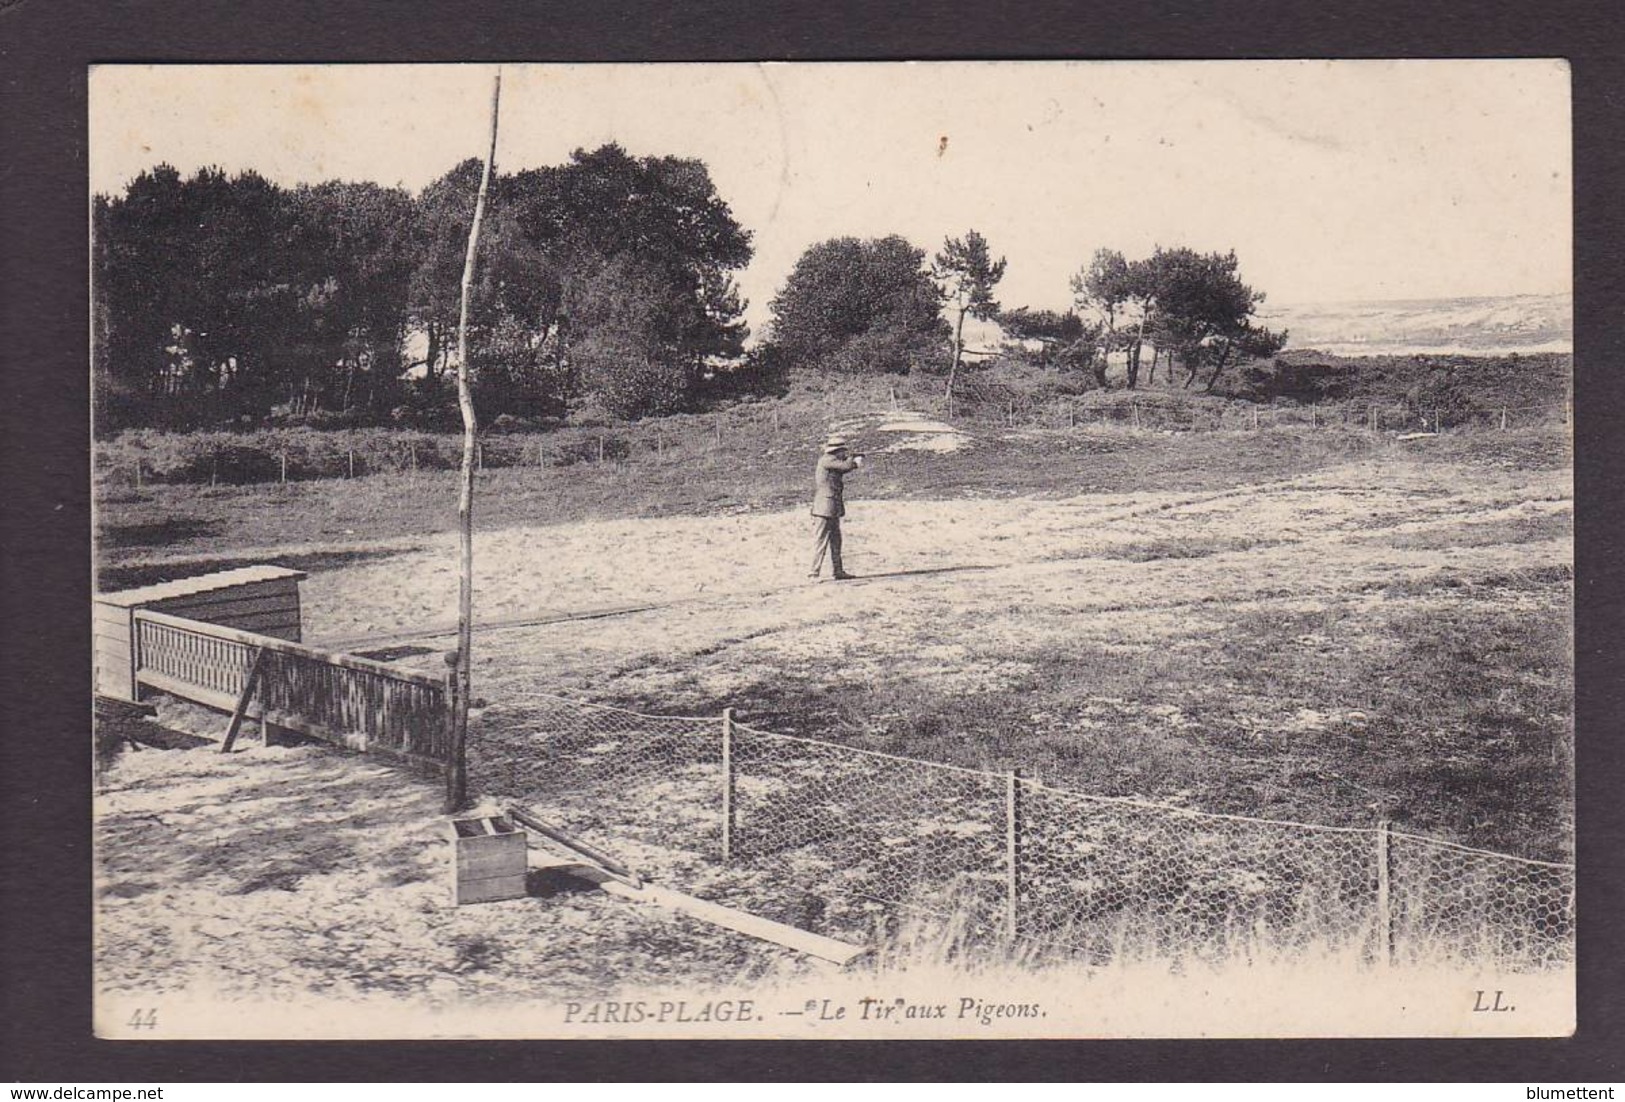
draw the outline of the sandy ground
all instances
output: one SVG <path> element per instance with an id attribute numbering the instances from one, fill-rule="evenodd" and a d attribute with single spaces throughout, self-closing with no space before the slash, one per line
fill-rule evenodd
<path id="1" fill-rule="evenodd" d="M 1380 600 L 1383 588 L 1452 573 L 1472 581 L 1573 562 L 1570 538 L 1496 537 L 1523 522 L 1572 517 L 1572 488 L 1565 472 L 1498 471 L 1434 464 L 1413 453 L 1395 452 L 1301 478 L 1210 493 L 1169 492 L 1038 500 L 917 502 L 864 500 L 861 480 L 851 482 L 846 528 L 847 567 L 861 576 L 857 583 L 807 582 L 811 524 L 804 512 L 612 521 L 481 533 L 475 541 L 477 620 L 492 625 L 640 607 L 621 615 L 483 632 L 476 639 L 476 669 L 494 700 L 507 687 L 665 699 L 680 712 L 684 686 L 714 695 L 739 690 L 770 672 L 838 654 L 848 672 L 951 679 L 961 692 L 996 686 L 1022 671 L 1005 656 L 1078 632 L 1133 650 L 1201 634 L 1206 616 L 1245 606 L 1303 608 L 1339 601 Z M 311 576 L 304 588 L 306 641 L 360 644 L 415 634 L 426 647 L 449 648 L 456 607 L 456 540 L 448 534 L 384 559 Z M 433 655 L 408 660 L 434 668 Z"/>
<path id="2" fill-rule="evenodd" d="M 326 747 L 252 747 L 223 756 L 213 749 L 125 751 L 108 773 L 99 794 L 97 976 L 107 1005 L 158 999 L 299 999 L 317 996 L 338 1006 L 380 995 L 413 999 L 428 1008 L 465 1000 L 594 998 L 625 983 L 693 985 L 796 975 L 810 966 L 786 950 L 653 908 L 625 903 L 543 870 L 531 873 L 533 898 L 460 907 L 450 905 L 450 847 L 437 784 Z"/>

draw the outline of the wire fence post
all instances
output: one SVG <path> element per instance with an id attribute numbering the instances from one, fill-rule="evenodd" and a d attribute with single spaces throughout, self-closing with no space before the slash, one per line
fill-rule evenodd
<path id="1" fill-rule="evenodd" d="M 1387 967 L 1393 961 L 1393 921 L 1391 891 L 1390 820 L 1381 820 L 1378 824 L 1376 834 L 1376 871 L 1377 875 L 1376 908 L 1377 959 L 1380 966 Z"/>
<path id="2" fill-rule="evenodd" d="M 733 708 L 724 708 L 722 715 L 722 771 L 723 775 L 721 841 L 722 863 L 731 863 L 733 852 L 735 789 L 735 778 L 733 762 Z"/>
<path id="3" fill-rule="evenodd" d="M 1500 412 L 1500 431 L 1506 431 L 1507 426 L 1508 412 L 1504 407 Z"/>
<path id="4" fill-rule="evenodd" d="M 279 451 L 280 465 L 280 482 L 285 485 L 287 481 L 287 453 L 285 448 Z"/>
<path id="5" fill-rule="evenodd" d="M 604 460 L 605 450 L 604 436 L 597 437 L 597 462 L 601 464 Z"/>
<path id="6" fill-rule="evenodd" d="M 1005 928 L 1007 937 L 1012 941 L 1016 938 L 1019 928 L 1019 914 L 1021 814 L 1020 769 L 1014 769 L 1006 772 L 1006 877 Z"/>

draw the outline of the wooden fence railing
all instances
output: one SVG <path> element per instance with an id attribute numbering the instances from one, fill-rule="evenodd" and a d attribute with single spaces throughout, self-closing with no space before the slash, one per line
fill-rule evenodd
<path id="1" fill-rule="evenodd" d="M 450 757 L 447 684 L 436 676 L 354 656 L 329 652 L 268 636 L 142 609 L 136 611 L 135 667 L 138 684 L 227 711 L 236 711 L 258 654 L 259 670 L 246 710 L 247 716 L 358 750 L 385 753 L 443 765 Z"/>

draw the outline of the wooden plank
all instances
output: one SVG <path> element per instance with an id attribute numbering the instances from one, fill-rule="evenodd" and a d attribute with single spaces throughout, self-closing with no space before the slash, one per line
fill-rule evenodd
<path id="1" fill-rule="evenodd" d="M 299 580 L 294 578 L 277 578 L 250 581 L 223 587 L 196 590 L 177 594 L 159 600 L 167 603 L 177 600 L 222 601 L 288 594 L 297 595 L 299 591 Z"/>
<path id="2" fill-rule="evenodd" d="M 95 641 L 94 651 L 97 655 L 114 657 L 121 663 L 127 663 L 131 653 L 131 647 L 128 639 L 102 636 L 98 636 Z"/>
<path id="3" fill-rule="evenodd" d="M 154 584 L 134 589 L 98 594 L 96 600 L 108 604 L 127 608 L 143 606 L 195 593 L 222 590 L 263 583 L 276 579 L 291 579 L 296 581 L 309 576 L 306 572 L 269 565 L 257 565 Z"/>
<path id="4" fill-rule="evenodd" d="M 137 620 L 166 626 L 197 635 L 228 640 L 251 646 L 262 647 L 270 651 L 310 659 L 333 666 L 375 673 L 396 681 L 402 681 L 438 688 L 442 687 L 442 680 L 434 675 L 364 658 L 325 651 L 305 645 L 220 625 L 210 624 L 140 608 L 134 614 Z"/>
<path id="5" fill-rule="evenodd" d="M 227 627 L 235 630 L 267 635 L 288 641 L 283 633 L 295 631 L 300 627 L 297 616 L 284 609 L 265 613 L 228 617 L 223 617 L 206 622 L 214 626 Z"/>
<path id="6" fill-rule="evenodd" d="M 868 949 L 687 895 L 662 886 L 646 883 L 641 889 L 634 888 L 601 869 L 586 865 L 555 865 L 568 875 L 594 884 L 608 894 L 635 902 L 651 904 L 837 964 L 844 967 L 868 953 Z"/>
<path id="7" fill-rule="evenodd" d="M 579 838 L 541 819 L 525 808 L 513 806 L 508 809 L 508 816 L 517 823 L 581 855 L 634 887 L 640 887 L 644 884 L 642 878 L 623 864 Z"/>
<path id="8" fill-rule="evenodd" d="M 489 854 L 504 854 L 522 853 L 526 850 L 523 844 L 524 835 L 516 830 L 505 833 L 476 835 L 458 838 L 459 853 L 469 857 L 482 856 Z"/>
<path id="9" fill-rule="evenodd" d="M 454 885 L 454 900 L 458 905 L 509 900 L 524 898 L 527 894 L 526 875 L 522 872 L 516 875 L 506 875 L 470 880 L 459 878 Z"/>
<path id="10" fill-rule="evenodd" d="M 226 732 L 220 751 L 222 753 L 230 752 L 238 735 L 245 715 L 253 696 L 255 687 L 260 678 L 262 667 L 263 651 L 256 651 L 249 672 Z"/>
<path id="11" fill-rule="evenodd" d="M 129 633 L 128 624 L 114 625 L 98 622 L 93 625 L 93 637 L 99 642 L 105 640 L 119 641 L 128 647 Z"/>
<path id="12" fill-rule="evenodd" d="M 140 684 L 181 698 L 229 712 L 235 708 L 237 694 L 219 692 L 149 669 L 144 669 L 138 672 L 138 680 Z"/>
<path id="13" fill-rule="evenodd" d="M 523 875 L 527 865 L 524 835 L 514 834 L 507 837 L 512 839 L 512 844 L 503 849 L 472 852 L 465 845 L 459 844 L 456 862 L 459 878 L 472 880 L 507 875 Z M 461 844 L 473 839 L 461 839 Z"/>
<path id="14" fill-rule="evenodd" d="M 137 703 L 137 695 L 129 679 L 127 667 L 109 668 L 99 665 L 96 672 L 95 687 L 98 694 L 126 702 Z"/>
<path id="15" fill-rule="evenodd" d="M 258 715 L 262 720 L 341 747 L 363 752 L 369 748 L 358 735 L 351 735 L 310 719 L 302 715 L 278 709 L 261 709 Z"/>
<path id="16" fill-rule="evenodd" d="M 239 618 L 268 613 L 296 613 L 300 610 L 296 593 L 285 596 L 255 597 L 225 600 L 183 599 L 164 603 L 157 610 L 173 615 L 181 616 L 209 623 L 230 623 Z"/>
<path id="17" fill-rule="evenodd" d="M 93 602 L 93 622 L 98 624 L 105 623 L 110 625 L 128 628 L 129 620 L 129 609 L 121 607 L 105 604 L 101 602 Z"/>

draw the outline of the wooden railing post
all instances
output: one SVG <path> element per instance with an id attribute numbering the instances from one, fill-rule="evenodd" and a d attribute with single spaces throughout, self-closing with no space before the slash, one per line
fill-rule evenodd
<path id="1" fill-rule="evenodd" d="M 1005 930 L 1008 938 L 1014 941 L 1019 931 L 1019 908 L 1022 811 L 1021 804 L 1020 769 L 1008 771 L 1006 775 L 1006 875 Z"/>
<path id="2" fill-rule="evenodd" d="M 1376 869 L 1377 875 L 1376 910 L 1377 959 L 1380 966 L 1387 967 L 1393 962 L 1393 916 L 1391 894 L 1390 833 L 1391 821 L 1381 820 L 1378 824 L 1376 834 Z"/>
<path id="3" fill-rule="evenodd" d="M 141 616 L 141 609 L 131 609 L 128 615 L 131 646 L 129 677 L 129 691 L 132 699 L 139 701 L 141 695 L 140 688 L 140 674 L 143 658 L 142 638 L 144 631 L 144 625 Z"/>
<path id="4" fill-rule="evenodd" d="M 735 818 L 735 777 L 733 759 L 733 708 L 723 709 L 722 718 L 722 775 L 723 779 L 722 798 L 721 849 L 723 864 L 730 863 L 733 857 Z"/>
<path id="5" fill-rule="evenodd" d="M 457 705 L 459 652 L 454 650 L 447 653 L 444 658 L 447 668 L 444 693 L 445 708 L 444 719 L 448 732 L 449 751 L 445 768 L 446 788 L 444 812 L 453 815 L 467 806 L 467 781 L 464 732 L 456 721 Z"/>

